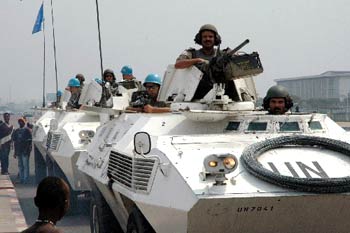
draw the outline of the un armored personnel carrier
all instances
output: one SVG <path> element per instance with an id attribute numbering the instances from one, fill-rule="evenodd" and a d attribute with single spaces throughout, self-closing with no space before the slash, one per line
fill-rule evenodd
<path id="1" fill-rule="evenodd" d="M 164 78 L 159 100 L 171 102 L 172 112 L 159 114 L 133 113 L 121 111 L 109 121 L 99 127 L 86 152 L 79 157 L 77 165 L 88 177 L 92 190 L 91 219 L 91 232 L 174 232 L 178 233 L 207 232 L 301 233 L 332 232 L 343 233 L 348 232 L 350 212 L 349 205 L 349 144 L 347 144 L 344 130 L 324 114 L 310 113 L 289 113 L 282 115 L 270 115 L 263 111 L 255 110 L 256 93 L 253 78 L 233 79 L 234 88 L 229 96 L 225 92 L 225 85 L 215 84 L 213 89 L 201 100 L 193 102 L 192 98 L 200 80 L 202 73 L 196 68 L 177 70 L 169 66 Z"/>
<path id="2" fill-rule="evenodd" d="M 76 163 L 79 155 L 87 150 L 87 146 L 91 141 L 95 134 L 97 127 L 116 110 L 124 109 L 128 106 L 129 94 L 137 89 L 127 89 L 120 87 L 120 96 L 112 97 L 110 101 L 111 107 L 106 109 L 93 106 L 101 98 L 102 88 L 96 81 L 93 81 L 85 86 L 80 97 L 80 104 L 84 105 L 81 109 L 65 110 L 66 102 L 69 98 L 68 92 L 66 91 L 61 103 L 59 104 L 63 108 L 57 108 L 47 109 L 45 114 L 38 120 L 34 128 L 33 135 L 33 140 L 35 145 L 36 175 L 36 179 L 38 182 L 44 177 L 48 175 L 58 176 L 66 180 L 71 189 L 71 209 L 75 212 L 74 208 L 78 205 L 78 196 L 89 197 L 90 188 L 84 175 L 77 168 Z"/>
<path id="3" fill-rule="evenodd" d="M 46 162 L 47 148 L 46 144 L 47 140 L 47 136 L 50 129 L 50 121 L 55 118 L 59 115 L 59 111 L 54 111 L 51 109 L 38 109 L 35 111 L 41 111 L 44 113 L 35 122 L 32 133 L 34 148 L 35 170 L 35 182 L 38 183 L 45 177 L 47 176 L 47 169 Z"/>

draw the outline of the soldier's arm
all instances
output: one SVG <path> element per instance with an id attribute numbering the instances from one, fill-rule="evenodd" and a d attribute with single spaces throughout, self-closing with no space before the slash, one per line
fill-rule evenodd
<path id="1" fill-rule="evenodd" d="M 128 111 L 139 112 L 143 112 L 143 108 L 128 107 L 125 109 Z"/>
<path id="2" fill-rule="evenodd" d="M 186 50 L 181 54 L 180 55 L 177 59 L 175 64 L 175 68 L 178 69 L 182 69 L 191 67 L 193 65 L 200 63 L 206 62 L 204 59 L 200 58 L 193 58 L 192 53 L 191 51 L 195 49 L 189 48 L 191 49 Z"/>
<path id="3" fill-rule="evenodd" d="M 171 109 L 168 107 L 156 107 L 149 105 L 145 105 L 147 106 L 144 106 L 143 110 L 145 111 L 143 112 L 150 113 L 162 113 L 171 112 Z"/>
<path id="4" fill-rule="evenodd" d="M 176 69 L 181 69 L 188 68 L 193 65 L 200 63 L 204 63 L 208 62 L 204 59 L 200 58 L 196 58 L 192 59 L 188 59 L 180 60 L 176 61 L 175 66 Z"/>

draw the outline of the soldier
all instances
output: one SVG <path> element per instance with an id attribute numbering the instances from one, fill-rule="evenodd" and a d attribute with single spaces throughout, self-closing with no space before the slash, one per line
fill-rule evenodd
<path id="1" fill-rule="evenodd" d="M 56 229 L 56 224 L 67 212 L 70 206 L 70 190 L 68 185 L 63 179 L 56 177 L 47 177 L 42 180 L 38 186 L 34 200 L 35 205 L 39 208 L 39 214 L 38 218 L 32 226 L 21 232 L 24 233 L 35 233 L 39 232 L 46 233 L 58 233 L 63 232 L 57 228 Z"/>
<path id="2" fill-rule="evenodd" d="M 143 84 L 146 90 L 147 91 L 142 91 L 136 92 L 133 94 L 132 101 L 132 107 L 128 107 L 127 109 L 139 112 L 154 113 L 159 113 L 170 112 L 170 108 L 168 107 L 167 107 L 166 103 L 161 101 L 157 101 L 157 99 L 159 92 L 161 84 L 161 79 L 159 75 L 155 74 L 149 74 L 146 78 Z"/>
<path id="3" fill-rule="evenodd" d="M 118 93 L 118 84 L 116 81 L 115 75 L 112 69 L 106 69 L 103 74 L 102 83 L 102 90 L 103 88 L 101 99 L 96 105 L 97 106 L 106 107 L 110 107 L 112 106 L 107 106 L 107 102 L 112 96 L 116 96 Z"/>
<path id="4" fill-rule="evenodd" d="M 212 88 L 214 82 L 210 76 L 209 63 L 213 57 L 215 57 L 219 50 L 214 46 L 219 46 L 221 42 L 221 38 L 215 26 L 210 24 L 206 24 L 201 27 L 199 31 L 196 35 L 194 41 L 198 44 L 202 46 L 202 48 L 198 50 L 191 48 L 184 51 L 177 59 L 175 64 L 175 68 L 180 69 L 187 68 L 194 65 L 204 73 L 203 77 L 200 82 L 194 95 L 194 99 L 202 99 Z"/>
<path id="5" fill-rule="evenodd" d="M 109 94 L 113 96 L 117 95 L 118 93 L 118 84 L 117 84 L 115 75 L 112 69 L 106 69 L 103 74 L 103 82 L 109 84 Z M 107 98 L 108 100 L 110 96 Z"/>
<path id="6" fill-rule="evenodd" d="M 84 86 L 84 83 L 85 79 L 83 74 L 78 74 L 74 77 L 79 80 L 80 84 L 80 89 L 82 90 Z"/>
<path id="7" fill-rule="evenodd" d="M 75 78 L 71 78 L 68 83 L 68 90 L 70 91 L 71 95 L 71 96 L 67 104 L 67 109 L 79 109 L 81 105 L 79 103 L 80 94 L 81 94 L 80 84 L 79 80 Z"/>
<path id="8" fill-rule="evenodd" d="M 132 80 L 136 78 L 133 75 L 133 71 L 132 67 L 125 65 L 127 66 L 123 66 L 121 70 L 122 75 L 122 79 L 125 80 Z"/>
<path id="9" fill-rule="evenodd" d="M 8 175 L 9 159 L 9 154 L 11 147 L 11 135 L 13 131 L 13 127 L 10 123 L 10 114 L 8 113 L 4 113 L 3 116 L 4 121 L 0 123 L 0 152 L 1 170 L 1 174 L 4 175 Z"/>
<path id="10" fill-rule="evenodd" d="M 132 67 L 128 66 L 123 66 L 121 70 L 123 80 L 120 82 L 118 83 L 127 89 L 132 89 L 137 88 L 139 92 L 140 90 L 141 92 L 142 88 L 141 82 L 136 79 L 133 75 L 133 71 Z"/>
<path id="11" fill-rule="evenodd" d="M 278 85 L 274 85 L 276 86 L 273 86 L 268 90 L 266 95 L 263 100 L 263 105 L 264 109 L 268 111 L 270 115 L 271 114 L 280 115 L 284 114 L 293 106 L 293 102 L 286 88 L 282 86 Z"/>

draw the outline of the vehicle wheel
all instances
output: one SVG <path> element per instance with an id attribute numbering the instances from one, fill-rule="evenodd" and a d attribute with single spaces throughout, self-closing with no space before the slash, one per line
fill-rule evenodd
<path id="1" fill-rule="evenodd" d="M 127 228 L 127 233 L 155 233 L 155 232 L 152 227 L 145 218 L 139 210 L 135 207 L 134 207 L 129 217 Z"/>
<path id="2" fill-rule="evenodd" d="M 76 191 L 75 192 L 66 176 L 62 170 L 56 162 L 51 160 L 52 166 L 52 175 L 58 177 L 62 179 L 69 185 L 70 191 L 70 207 L 67 213 L 67 215 L 71 216 L 76 215 L 80 213 L 80 211 L 79 206 L 80 208 L 78 196 L 80 192 L 78 191 Z"/>
<path id="3" fill-rule="evenodd" d="M 110 208 L 104 198 L 100 192 L 97 188 L 93 188 L 92 192 L 92 196 L 90 206 L 90 227 L 91 233 L 119 233 L 123 232 L 119 224 Z"/>
<path id="4" fill-rule="evenodd" d="M 41 183 L 39 182 L 46 177 L 47 177 L 46 160 L 45 162 L 44 156 L 40 153 L 39 149 L 35 146 L 34 145 L 34 149 L 35 173 L 35 183 L 37 184 Z"/>

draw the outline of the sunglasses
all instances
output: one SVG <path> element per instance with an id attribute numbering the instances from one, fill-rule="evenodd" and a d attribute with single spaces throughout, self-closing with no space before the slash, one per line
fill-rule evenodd
<path id="1" fill-rule="evenodd" d="M 158 87 L 155 85 L 145 85 L 145 88 L 148 89 L 155 89 Z"/>

